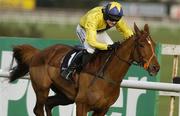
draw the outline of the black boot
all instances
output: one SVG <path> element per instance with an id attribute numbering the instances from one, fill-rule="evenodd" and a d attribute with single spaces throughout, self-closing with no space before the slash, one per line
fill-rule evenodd
<path id="1" fill-rule="evenodd" d="M 71 63 L 68 68 L 64 70 L 61 72 L 61 76 L 68 80 L 70 80 L 70 78 L 71 78 L 74 71 L 77 70 L 78 72 L 78 68 L 81 67 L 82 61 L 82 57 L 84 53 L 84 50 L 82 50 L 78 52 L 74 57 L 71 62 Z"/>
<path id="2" fill-rule="evenodd" d="M 82 59 L 82 67 L 85 67 L 87 65 L 94 55 L 94 54 L 89 53 L 86 51 L 83 56 Z"/>

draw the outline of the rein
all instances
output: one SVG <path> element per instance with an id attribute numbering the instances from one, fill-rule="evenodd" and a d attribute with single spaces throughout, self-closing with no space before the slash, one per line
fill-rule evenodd
<path id="1" fill-rule="evenodd" d="M 115 52 L 114 52 L 116 57 L 121 61 L 122 61 L 130 65 L 133 65 L 131 64 L 142 67 L 145 69 L 149 69 L 148 68 L 153 57 L 155 56 L 154 49 L 151 42 L 149 38 L 149 35 L 146 39 L 147 41 L 150 45 L 151 50 L 152 54 L 150 58 L 147 60 L 145 59 L 146 62 L 144 64 L 143 61 L 138 62 L 136 61 L 137 62 L 127 61 L 123 59 Z M 138 42 L 136 42 L 136 44 L 133 50 L 133 54 L 135 50 L 138 45 Z M 141 55 L 140 56 L 141 58 Z"/>
<path id="2" fill-rule="evenodd" d="M 91 86 L 97 78 L 100 78 L 106 80 L 106 81 L 115 85 L 119 83 L 115 81 L 110 78 L 109 78 L 105 76 L 105 79 L 104 76 L 104 72 L 107 66 L 107 65 L 111 58 L 114 52 L 112 51 L 108 56 L 105 61 L 105 62 L 100 68 L 96 74 L 91 74 L 95 76 L 94 77 L 90 84 L 88 85 Z"/>
<path id="3" fill-rule="evenodd" d="M 105 62 L 101 67 L 96 76 L 101 77 L 99 78 L 103 78 L 104 74 L 104 71 L 107 65 L 111 58 L 113 54 L 113 52 L 111 52 L 106 59 Z"/>
<path id="4" fill-rule="evenodd" d="M 129 65 L 134 65 L 142 67 L 145 69 L 148 69 L 149 66 L 151 61 L 155 54 L 154 51 L 154 49 L 151 42 L 149 38 L 149 35 L 147 39 L 146 37 L 147 42 L 151 45 L 150 46 L 152 53 L 151 57 L 147 60 L 145 58 L 145 62 L 144 64 L 144 60 L 142 60 L 139 62 L 135 61 L 137 62 L 132 62 L 135 60 L 131 60 L 129 61 L 125 60 L 119 56 L 116 52 L 116 50 L 121 46 L 119 46 L 110 53 L 106 59 L 104 64 L 103 64 L 95 75 L 93 74 L 95 76 L 93 80 L 91 82 L 89 86 L 92 85 L 92 84 L 98 77 L 104 79 L 108 82 L 114 84 L 114 85 L 118 83 L 119 82 L 117 82 L 106 76 L 104 76 L 104 72 L 109 62 L 113 55 L 113 54 L 117 57 L 119 61 L 122 61 L 128 64 Z M 133 53 L 134 54 L 139 44 L 137 41 L 135 41 L 136 43 L 131 53 Z M 141 55 L 138 51 L 139 55 L 140 60 L 141 59 Z"/>
<path id="5" fill-rule="evenodd" d="M 131 64 L 138 66 L 140 66 L 140 64 L 136 62 L 136 63 L 131 61 L 127 61 L 121 58 L 115 53 L 115 55 L 119 60 L 124 62 L 130 65 L 133 65 Z"/>
<path id="6" fill-rule="evenodd" d="M 89 86 L 92 85 L 93 82 L 98 78 L 105 79 L 106 81 L 115 85 L 119 83 L 110 78 L 106 76 L 104 76 L 104 72 L 106 68 L 108 63 L 109 63 L 110 60 L 114 53 L 115 55 L 119 60 L 124 62 L 130 65 L 132 64 L 135 65 L 140 65 L 137 63 L 135 63 L 131 61 L 127 61 L 119 57 L 119 55 L 117 55 L 116 50 L 120 47 L 120 43 L 119 42 L 119 46 L 115 49 L 112 51 L 111 52 L 106 59 L 105 62 L 100 68 L 97 73 L 97 74 L 94 75 L 93 73 L 94 77 L 95 76 L 93 80 L 91 82 Z M 134 48 L 133 52 L 135 50 L 135 46 Z"/>
<path id="7" fill-rule="evenodd" d="M 141 64 L 137 62 L 129 61 L 125 60 L 122 58 L 115 52 L 115 55 L 119 60 L 124 62 L 130 65 L 132 65 L 132 64 L 137 66 L 141 66 Z M 136 46 L 135 46 L 133 50 L 133 54 L 134 53 Z"/>
<path id="8" fill-rule="evenodd" d="M 119 83 L 110 78 L 106 76 L 104 76 L 104 72 L 106 68 L 108 63 L 109 63 L 110 60 L 114 53 L 115 55 L 119 60 L 124 62 L 130 65 L 132 64 L 135 65 L 140 65 L 137 63 L 135 63 L 131 61 L 127 61 L 119 57 L 119 55 L 117 55 L 116 50 L 120 47 L 120 43 L 119 42 L 119 46 L 115 49 L 112 51 L 111 52 L 106 59 L 105 62 L 100 68 L 97 73 L 98 74 L 94 74 L 96 75 L 92 74 L 93 75 L 95 76 L 89 85 L 89 86 L 93 84 L 94 81 L 98 78 L 100 78 L 106 80 L 106 81 L 115 85 Z M 134 48 L 133 52 L 135 50 L 135 46 Z"/>

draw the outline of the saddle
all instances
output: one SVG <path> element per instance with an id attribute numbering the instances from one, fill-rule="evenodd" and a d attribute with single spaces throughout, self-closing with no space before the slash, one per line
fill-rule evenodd
<path id="1" fill-rule="evenodd" d="M 66 56 L 65 56 L 62 64 L 61 65 L 61 77 L 65 78 L 67 80 L 74 80 L 75 74 L 79 74 L 83 68 L 84 67 L 87 65 L 90 60 L 96 56 L 96 54 L 100 52 L 99 50 L 96 50 L 94 54 L 91 54 L 86 51 L 86 50 L 81 48 L 80 50 L 79 48 L 77 49 L 78 48 L 74 49 L 68 52 Z M 97 72 L 99 73 L 96 75 L 100 76 L 99 72 L 102 72 L 104 69 L 107 63 L 103 64 Z M 108 62 L 112 54 L 110 51 L 110 54 L 105 57 L 105 62 Z"/>
<path id="2" fill-rule="evenodd" d="M 74 68 L 76 69 L 73 71 L 78 72 L 80 72 L 82 68 L 82 55 L 84 54 L 80 53 L 82 54 L 79 53 L 84 51 L 86 50 L 82 47 L 80 46 L 75 46 L 75 48 L 68 52 L 65 56 L 61 65 L 60 70 L 61 68 L 61 73 L 68 68 L 69 68 L 70 64 L 71 66 L 74 61 L 74 58 L 77 57 L 78 54 L 80 54 L 78 59 L 76 59 L 76 66 Z"/>

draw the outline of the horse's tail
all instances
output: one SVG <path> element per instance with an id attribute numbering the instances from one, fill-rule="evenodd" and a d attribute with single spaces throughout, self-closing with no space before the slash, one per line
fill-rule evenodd
<path id="1" fill-rule="evenodd" d="M 13 50 L 13 57 L 16 61 L 17 62 L 17 66 L 13 68 L 11 72 L 10 71 L 9 81 L 12 82 L 17 79 L 25 75 L 29 72 L 29 66 L 31 62 L 31 60 L 34 54 L 36 54 L 39 50 L 35 48 L 30 45 L 23 44 L 25 45 L 19 45 L 14 47 Z"/>

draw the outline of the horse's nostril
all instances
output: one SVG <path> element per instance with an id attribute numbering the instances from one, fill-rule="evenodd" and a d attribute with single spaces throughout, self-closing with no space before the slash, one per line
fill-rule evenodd
<path id="1" fill-rule="evenodd" d="M 158 72 L 160 68 L 159 66 L 155 66 L 154 64 L 153 69 L 157 72 Z"/>

